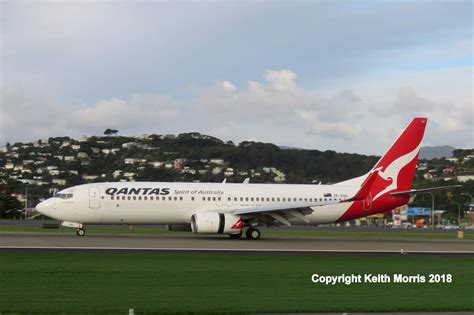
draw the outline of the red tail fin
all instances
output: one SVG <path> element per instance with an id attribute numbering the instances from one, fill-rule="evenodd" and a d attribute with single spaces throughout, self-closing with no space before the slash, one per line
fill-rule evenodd
<path id="1" fill-rule="evenodd" d="M 399 190 L 407 190 L 411 188 L 416 168 L 416 163 L 418 159 L 420 146 L 424 133 L 427 122 L 427 118 L 414 118 L 408 126 L 385 154 L 381 158 L 374 167 L 372 171 L 378 170 L 379 177 L 375 181 L 373 185 L 376 191 L 372 191 L 372 195 L 374 200 L 388 191 Z"/>

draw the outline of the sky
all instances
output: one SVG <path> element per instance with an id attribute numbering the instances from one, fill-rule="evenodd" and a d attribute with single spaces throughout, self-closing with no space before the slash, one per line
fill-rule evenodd
<path id="1" fill-rule="evenodd" d="M 118 129 L 120 135 L 136 135 L 145 133 L 176 134 L 195 131 L 238 143 L 245 140 L 268 142 L 291 147 L 382 155 L 413 117 L 428 116 L 429 122 L 423 145 L 450 145 L 460 148 L 474 148 L 473 79 L 473 2 L 468 0 L 404 1 L 175 1 L 4 1 L 0 2 L 1 15 L 0 60 L 0 147 L 8 142 L 29 141 L 55 136 L 101 135 L 106 128 Z"/>

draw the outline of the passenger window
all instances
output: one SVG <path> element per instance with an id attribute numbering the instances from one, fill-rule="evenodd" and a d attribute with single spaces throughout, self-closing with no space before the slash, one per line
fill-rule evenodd
<path id="1" fill-rule="evenodd" d="M 172 197 L 170 195 L 168 198 L 169 201 L 172 201 Z"/>
<path id="2" fill-rule="evenodd" d="M 152 196 L 150 196 L 150 200 L 154 200 L 154 197 Z"/>
<path id="3" fill-rule="evenodd" d="M 269 196 L 268 198 L 267 196 L 266 201 L 269 202 L 270 200 Z"/>
<path id="4" fill-rule="evenodd" d="M 218 197 L 218 201 L 221 201 L 221 197 Z"/>
<path id="5" fill-rule="evenodd" d="M 216 197 L 212 197 L 212 200 L 215 201 L 216 201 Z"/>
<path id="6" fill-rule="evenodd" d="M 245 201 L 249 201 L 249 198 L 247 197 L 245 197 Z"/>
<path id="7" fill-rule="evenodd" d="M 243 197 L 240 197 L 240 201 L 243 201 Z"/>
<path id="8" fill-rule="evenodd" d="M 237 201 L 239 199 L 236 197 L 234 197 L 234 201 Z"/>
<path id="9" fill-rule="evenodd" d="M 133 200 L 136 200 L 136 196 L 133 196 Z"/>
<path id="10" fill-rule="evenodd" d="M 312 198 L 309 198 L 309 202 L 312 202 Z"/>
<path id="11" fill-rule="evenodd" d="M 302 202 L 304 200 L 301 198 L 299 198 L 299 201 Z"/>
<path id="12" fill-rule="evenodd" d="M 130 200 L 131 200 L 131 196 L 127 196 L 127 199 Z"/>
<path id="13" fill-rule="evenodd" d="M 277 202 L 280 202 L 280 198 L 277 198 Z"/>
<path id="14" fill-rule="evenodd" d="M 196 199 L 193 197 L 191 197 L 191 201 L 194 201 Z"/>
<path id="15" fill-rule="evenodd" d="M 206 198 L 204 197 L 201 198 L 203 199 L 201 200 L 206 201 Z"/>
<path id="16" fill-rule="evenodd" d="M 286 200 L 286 198 L 282 198 L 282 201 L 285 202 Z"/>
<path id="17" fill-rule="evenodd" d="M 259 202 L 259 197 L 256 197 L 256 201 Z"/>
<path id="18" fill-rule="evenodd" d="M 111 196 L 111 200 L 114 200 L 114 196 Z"/>
<path id="19" fill-rule="evenodd" d="M 142 200 L 142 197 L 140 196 L 139 195 L 138 200 Z"/>
<path id="20" fill-rule="evenodd" d="M 145 196 L 145 197 L 142 198 L 145 200 L 149 199 Z"/>
<path id="21" fill-rule="evenodd" d="M 208 197 L 207 200 L 210 201 L 211 201 L 211 197 Z"/>
<path id="22" fill-rule="evenodd" d="M 254 200 L 254 198 L 252 196 L 250 200 L 253 202 Z"/>
<path id="23" fill-rule="evenodd" d="M 229 197 L 226 199 L 229 201 L 231 201 L 231 198 Z"/>
<path id="24" fill-rule="evenodd" d="M 274 196 L 273 198 L 272 196 L 271 201 L 274 202 L 275 200 Z"/>

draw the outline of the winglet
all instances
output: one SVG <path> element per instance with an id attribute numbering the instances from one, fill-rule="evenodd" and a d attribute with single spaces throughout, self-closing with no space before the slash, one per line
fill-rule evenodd
<path id="1" fill-rule="evenodd" d="M 370 173 L 370 174 L 362 184 L 361 187 L 357 193 L 351 198 L 344 200 L 344 202 L 352 201 L 363 200 L 367 198 L 377 177 L 379 170 L 376 170 Z"/>

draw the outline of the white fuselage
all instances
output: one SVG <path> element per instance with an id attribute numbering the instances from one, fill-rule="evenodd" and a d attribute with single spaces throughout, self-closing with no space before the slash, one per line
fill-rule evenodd
<path id="1" fill-rule="evenodd" d="M 313 212 L 306 216 L 310 224 L 319 224 L 335 222 L 350 206 L 353 202 L 334 203 L 348 198 L 358 191 L 358 185 L 317 185 L 285 184 L 242 184 L 220 183 L 177 183 L 155 182 L 119 182 L 117 183 L 100 183 L 88 184 L 72 187 L 59 192 L 59 197 L 53 197 L 39 204 L 37 208 L 41 213 L 58 220 L 86 224 L 178 224 L 189 223 L 193 214 L 197 212 L 212 210 L 222 212 L 230 212 L 235 209 L 253 209 L 275 207 L 293 207 L 312 206 Z M 302 220 L 289 220 L 294 224 L 303 224 Z"/>

